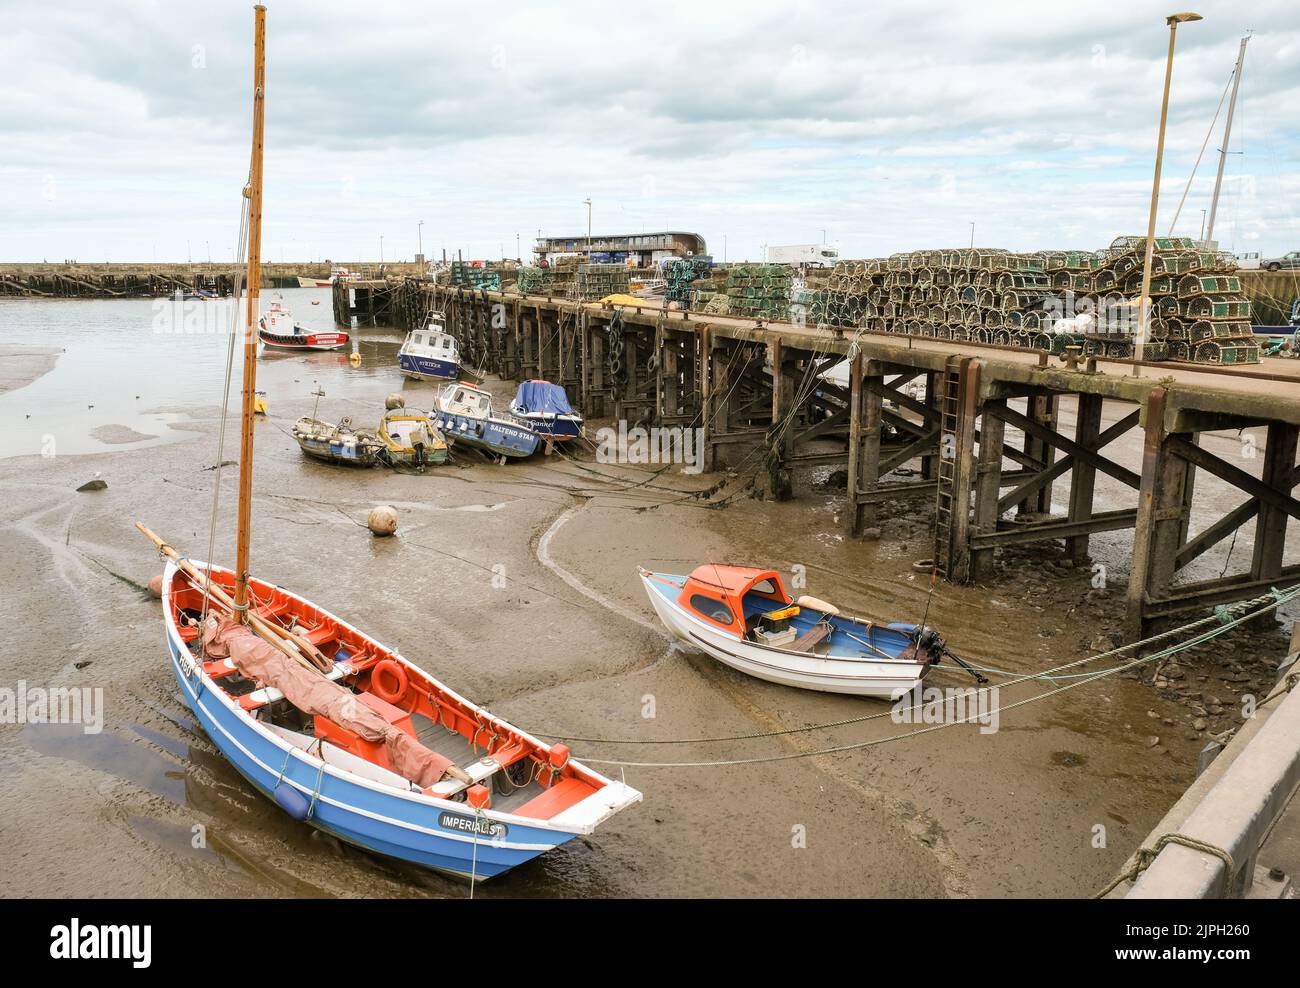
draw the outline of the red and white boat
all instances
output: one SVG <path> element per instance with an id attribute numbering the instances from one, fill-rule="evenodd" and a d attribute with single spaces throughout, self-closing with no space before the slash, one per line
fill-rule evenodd
<path id="1" fill-rule="evenodd" d="M 305 329 L 295 323 L 291 314 L 279 301 L 274 301 L 259 321 L 259 339 L 267 347 L 285 350 L 331 351 L 344 348 L 349 343 L 349 334 L 340 331 L 314 332 Z"/>

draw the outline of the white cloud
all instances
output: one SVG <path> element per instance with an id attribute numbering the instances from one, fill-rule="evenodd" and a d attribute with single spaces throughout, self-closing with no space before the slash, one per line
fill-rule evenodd
<path id="1" fill-rule="evenodd" d="M 355 3 L 274 0 L 269 10 L 267 256 L 377 257 L 381 234 L 387 256 L 411 256 L 422 218 L 425 248 L 491 256 L 542 230 L 556 234 L 585 227 L 584 197 L 593 197 L 596 228 L 699 230 L 718 251 L 726 233 L 730 257 L 757 256 L 761 244 L 818 240 L 822 228 L 851 255 L 966 242 L 973 219 L 979 242 L 1022 249 L 1056 246 L 1097 247 L 1144 226 L 1166 40 L 1163 6 L 1147 0 L 1099 8 L 1033 4 L 658 3 L 649 16 L 594 2 L 455 7 L 371 2 L 360 17 Z M 0 3 L 8 32 L 0 47 L 7 69 L 0 92 L 0 258 L 178 259 L 211 242 L 216 259 L 233 240 L 247 154 L 252 6 L 118 1 L 94 5 Z M 1179 29 L 1160 225 L 1170 219 L 1230 72 L 1241 32 L 1253 28 L 1233 142 L 1220 234 L 1277 252 L 1300 245 L 1298 136 L 1285 107 L 1300 97 L 1300 25 L 1293 0 L 1200 4 L 1206 21 Z M 1179 224 L 1197 223 L 1208 196 L 1216 133 Z"/>

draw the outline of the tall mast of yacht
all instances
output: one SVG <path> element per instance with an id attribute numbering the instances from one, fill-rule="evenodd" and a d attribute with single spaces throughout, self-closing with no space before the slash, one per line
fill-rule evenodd
<path id="1" fill-rule="evenodd" d="M 1250 36 L 1248 35 L 1241 39 L 1238 56 L 1234 70 L 1233 85 L 1220 153 L 1217 173 L 1205 236 L 1206 241 L 1213 241 L 1215 222 L 1228 150 L 1232 124 L 1247 44 Z"/>
<path id="2" fill-rule="evenodd" d="M 236 577 L 234 604 L 240 621 L 247 619 L 249 557 L 250 553 L 254 428 L 254 409 L 256 381 L 257 322 L 259 315 L 261 248 L 264 118 L 265 96 L 265 5 L 257 4 L 255 10 L 254 93 L 252 147 L 249 181 L 245 194 L 249 200 L 248 212 L 247 300 L 243 360 Z"/>

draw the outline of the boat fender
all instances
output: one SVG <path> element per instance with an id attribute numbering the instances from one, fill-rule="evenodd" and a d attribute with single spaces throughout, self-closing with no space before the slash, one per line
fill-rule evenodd
<path id="1" fill-rule="evenodd" d="M 796 604 L 802 608 L 818 611 L 830 616 L 836 616 L 840 614 L 840 610 L 836 606 L 812 596 L 808 595 L 802 595 L 795 599 Z"/>
<path id="2" fill-rule="evenodd" d="M 391 659 L 385 659 L 377 663 L 372 672 L 370 683 L 371 690 L 379 697 L 389 703 L 396 705 L 406 695 L 408 687 L 408 679 L 406 671 L 399 663 Z"/>
<path id="3" fill-rule="evenodd" d="M 310 810 L 310 803 L 308 797 L 286 781 L 281 780 L 277 785 L 274 791 L 274 799 L 290 817 L 300 822 L 306 821 Z"/>
<path id="4" fill-rule="evenodd" d="M 468 788 L 466 802 L 472 807 L 476 809 L 490 809 L 491 805 L 491 798 L 489 790 L 484 786 L 479 783 Z"/>

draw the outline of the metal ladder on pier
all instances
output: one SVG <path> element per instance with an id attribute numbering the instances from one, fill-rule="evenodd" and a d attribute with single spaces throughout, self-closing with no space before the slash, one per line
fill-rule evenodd
<path id="1" fill-rule="evenodd" d="M 961 382 L 961 355 L 952 355 L 947 358 L 940 382 L 938 398 L 940 431 L 938 440 L 939 448 L 937 471 L 936 511 L 933 556 L 935 570 L 939 577 L 948 580 L 953 578 L 953 551 L 952 538 L 954 509 L 966 507 L 955 505 L 958 463 L 958 436 Z"/>

